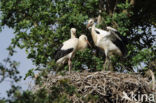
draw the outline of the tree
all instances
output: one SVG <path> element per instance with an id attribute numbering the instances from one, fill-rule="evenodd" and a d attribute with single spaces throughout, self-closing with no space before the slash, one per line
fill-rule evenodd
<path id="1" fill-rule="evenodd" d="M 9 78 L 16 82 L 18 82 L 20 80 L 21 76 L 19 76 L 19 71 L 17 70 L 18 62 L 10 60 L 10 58 L 8 58 L 3 61 L 5 61 L 5 65 L 1 63 L 0 64 L 0 84 L 2 82 L 7 78 Z M 10 66 L 7 66 L 7 62 L 9 65 Z"/>
<path id="2" fill-rule="evenodd" d="M 19 82 L 21 80 L 21 76 L 18 74 L 20 74 L 18 68 L 19 63 L 14 60 L 11 60 L 11 56 L 10 58 L 11 54 L 11 51 L 9 55 L 5 60 L 4 58 L 4 63 L 0 63 L 0 84 L 6 80 L 9 80 L 11 84 L 11 88 L 13 88 L 7 92 L 9 93 L 7 93 L 9 97 L 12 93 L 13 95 L 16 91 L 17 90 L 19 89 L 19 86 L 15 86 L 17 82 Z M 2 99 L 0 96 L 0 103 L 5 103 L 6 101 L 7 100 L 3 97 Z M 15 52 L 14 50 L 13 52 Z"/>
<path id="3" fill-rule="evenodd" d="M 7 51 L 9 51 L 8 57 L 4 59 L 2 63 L 0 63 L 0 83 L 4 81 L 6 78 L 9 78 L 16 82 L 20 81 L 21 77 L 19 74 L 19 72 L 18 67 L 20 63 L 16 61 L 11 59 L 11 56 L 17 51 L 13 50 L 10 46 L 7 48 Z"/>
<path id="4" fill-rule="evenodd" d="M 46 77 L 45 73 L 50 73 L 47 71 L 55 71 L 56 69 L 54 58 L 54 55 L 57 48 L 62 42 L 70 37 L 69 32 L 71 27 L 75 27 L 77 30 L 77 37 L 81 35 L 81 33 L 85 33 L 94 46 L 90 33 L 86 28 L 86 21 L 90 18 L 96 18 L 99 14 L 103 17 L 100 25 L 97 25 L 101 28 L 105 28 L 107 26 L 111 26 L 117 29 L 122 35 L 126 37 L 127 41 L 128 55 L 126 59 L 119 61 L 119 57 L 112 58 L 112 62 L 114 65 L 116 71 L 121 71 L 119 72 L 128 71 L 151 68 L 151 64 L 156 60 L 155 54 L 156 56 L 155 36 L 152 31 L 156 25 L 156 15 L 154 10 L 155 4 L 154 0 L 148 1 L 150 0 L 112 0 L 114 1 L 108 0 L 10 0 L 8 1 L 4 0 L 0 0 L 0 9 L 2 13 L 1 20 L 1 28 L 7 26 L 14 29 L 15 33 L 15 38 L 13 38 L 9 49 L 14 51 L 15 47 L 24 48 L 28 56 L 27 58 L 32 60 L 36 66 L 36 70 L 40 70 L 42 71 L 41 75 Z M 101 56 L 101 51 L 94 47 L 88 49 L 82 53 L 78 52 L 73 60 L 73 70 L 77 70 L 82 71 L 86 65 L 91 71 L 102 70 L 102 65 L 104 61 L 104 56 Z M 29 71 L 27 76 L 30 75 L 34 76 L 33 69 Z M 67 67 L 66 66 L 61 69 L 66 71 Z M 140 67 L 143 63 L 144 67 Z M 98 13 L 100 9 L 102 12 Z"/>
<path id="5" fill-rule="evenodd" d="M 2 26 L 6 25 L 11 28 L 15 29 L 15 38 L 12 39 L 11 46 L 13 50 L 17 45 L 20 49 L 25 48 L 29 58 L 35 63 L 38 68 L 42 68 L 43 67 L 48 68 L 55 71 L 53 57 L 57 47 L 65 40 L 69 39 L 69 31 L 71 27 L 76 27 L 78 36 L 82 33 L 84 33 L 91 39 L 90 33 L 86 30 L 85 23 L 89 18 L 96 18 L 99 14 L 98 10 L 102 10 L 102 16 L 103 20 L 100 26 L 102 29 L 107 25 L 112 26 L 117 29 L 121 34 L 127 38 L 128 44 L 129 55 L 128 56 L 128 62 L 122 63 L 123 65 L 115 66 L 118 71 L 122 66 L 126 67 L 128 71 L 129 70 L 143 62 L 147 64 L 150 62 L 153 57 L 155 49 L 154 44 L 154 35 L 152 35 L 151 30 L 152 24 L 154 24 L 155 16 L 153 7 L 154 1 L 150 2 L 146 0 L 144 2 L 132 0 L 128 0 L 124 1 L 120 0 L 111 2 L 110 0 L 101 1 L 99 0 L 89 0 L 85 1 L 71 0 L 66 1 L 64 0 L 58 1 L 52 0 L 41 1 L 43 0 L 35 1 L 25 0 L 17 1 L 17 0 L 6 2 L 5 0 L 1 0 L 2 21 L 1 24 Z M 82 68 L 81 63 L 87 66 L 94 71 L 101 69 L 103 62 L 103 58 L 97 58 L 95 53 L 93 56 L 93 50 L 89 49 L 82 53 L 76 53 L 77 57 L 74 60 L 73 65 L 74 69 L 78 69 Z M 153 5 L 149 7 L 148 9 L 149 5 Z M 98 65 L 100 67 L 95 67 Z M 144 5 L 143 7 L 140 5 Z"/>

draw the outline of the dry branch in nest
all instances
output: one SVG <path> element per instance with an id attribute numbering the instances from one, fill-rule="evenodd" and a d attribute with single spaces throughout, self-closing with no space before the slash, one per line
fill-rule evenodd
<path id="1" fill-rule="evenodd" d="M 77 93 L 81 95 L 77 96 L 76 94 L 69 95 L 68 98 L 68 99 L 74 103 L 86 103 L 85 98 L 89 98 L 90 95 L 99 97 L 95 100 L 89 99 L 91 100 L 86 101 L 92 103 L 92 102 L 101 103 L 149 103 L 149 100 L 147 100 L 148 98 L 153 99 L 155 99 L 155 97 L 149 97 L 149 95 L 152 96 L 154 95 L 155 91 L 156 90 L 152 90 L 151 80 L 150 82 L 148 78 L 143 78 L 141 75 L 137 74 L 116 73 L 112 72 L 106 72 L 103 71 L 99 72 L 92 72 L 94 73 L 87 72 L 77 73 L 79 72 L 74 72 L 70 74 L 62 76 L 58 75 L 49 75 L 48 78 L 44 79 L 44 84 L 41 86 L 36 86 L 34 87 L 39 89 L 43 88 L 46 88 L 49 92 L 50 94 L 52 86 L 56 86 L 57 87 L 61 80 L 68 80 L 68 83 L 76 88 Z M 147 95 L 148 97 L 144 96 L 145 97 L 141 98 L 142 94 Z M 136 95 L 134 99 L 134 96 L 132 99 L 132 93 Z M 150 102 L 153 103 L 155 102 Z"/>

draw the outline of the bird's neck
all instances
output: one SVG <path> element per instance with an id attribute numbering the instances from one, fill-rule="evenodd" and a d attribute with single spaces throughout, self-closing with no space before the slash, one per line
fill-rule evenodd
<path id="1" fill-rule="evenodd" d="M 76 37 L 72 31 L 71 34 L 71 38 L 76 38 Z"/>
<path id="2" fill-rule="evenodd" d="M 96 27 L 95 28 L 95 23 L 94 23 L 91 30 L 91 34 L 94 42 L 96 45 L 97 40 L 97 36 L 95 31 Z"/>
<path id="3" fill-rule="evenodd" d="M 76 36 L 75 35 L 71 35 L 71 38 L 76 38 Z"/>

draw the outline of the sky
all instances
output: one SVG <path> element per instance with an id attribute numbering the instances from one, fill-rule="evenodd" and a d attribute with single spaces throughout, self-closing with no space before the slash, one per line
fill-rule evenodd
<path id="1" fill-rule="evenodd" d="M 9 52 L 5 49 L 10 45 L 11 41 L 11 38 L 15 37 L 14 36 L 13 30 L 7 27 L 3 27 L 5 28 L 1 31 L 3 32 L 0 32 L 0 62 L 1 64 L 6 57 L 7 59 L 8 53 Z M 20 76 L 21 75 L 24 77 L 28 70 L 34 67 L 36 67 L 32 64 L 31 60 L 27 59 L 27 56 L 24 49 L 20 50 L 22 49 L 16 48 L 17 54 L 16 52 L 12 58 L 12 60 L 14 60 L 18 62 L 20 62 L 20 64 L 18 68 L 20 72 Z M 5 97 L 7 96 L 6 91 L 10 89 L 10 86 L 11 84 L 9 79 L 6 79 L 5 81 L 0 84 L 0 98 Z M 23 80 L 23 77 L 20 82 L 16 84 L 22 86 L 22 90 L 30 89 L 29 88 L 29 86 L 32 81 L 30 78 L 28 78 L 25 80 Z"/>

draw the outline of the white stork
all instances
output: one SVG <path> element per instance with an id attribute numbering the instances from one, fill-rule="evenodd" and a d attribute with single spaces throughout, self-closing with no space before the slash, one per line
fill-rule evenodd
<path id="1" fill-rule="evenodd" d="M 68 61 L 69 72 L 70 74 L 71 66 L 71 59 L 74 55 L 76 51 L 80 50 L 84 50 L 87 46 L 87 44 L 91 45 L 90 44 L 88 41 L 87 36 L 83 35 L 82 35 L 78 38 L 71 38 L 68 40 L 64 42 L 63 41 L 63 46 L 58 50 L 57 51 L 56 56 L 55 54 L 55 59 L 57 64 L 64 64 L 67 59 Z"/>
<path id="2" fill-rule="evenodd" d="M 71 28 L 70 30 L 71 34 L 71 38 L 76 38 L 76 28 Z"/>
<path id="3" fill-rule="evenodd" d="M 107 27 L 107 29 L 108 31 L 96 28 L 95 25 L 94 19 L 91 19 L 88 21 L 87 28 L 90 28 L 91 30 L 91 34 L 95 45 L 100 48 L 104 50 L 106 58 L 105 64 L 104 65 L 104 69 L 107 67 L 105 66 L 107 61 L 109 61 L 109 58 L 110 54 L 116 54 L 120 56 L 124 56 L 125 55 L 127 50 L 126 51 L 126 47 L 123 41 L 123 37 L 122 39 L 120 35 L 118 35 L 119 33 L 117 30 L 111 27 Z"/>

